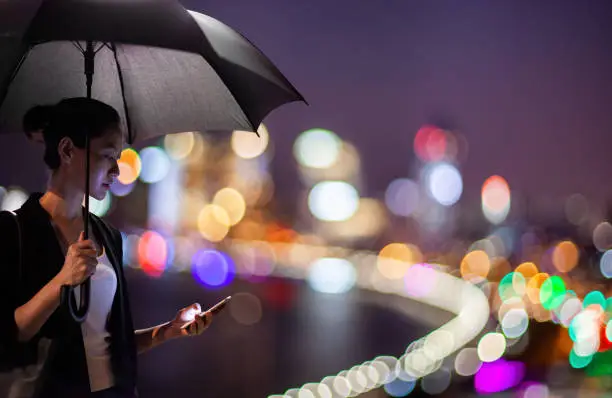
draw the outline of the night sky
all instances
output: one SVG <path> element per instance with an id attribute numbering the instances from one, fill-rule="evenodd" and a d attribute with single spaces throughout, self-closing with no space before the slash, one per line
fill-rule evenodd
<path id="1" fill-rule="evenodd" d="M 331 1 L 245 0 L 217 1 L 191 0 L 182 2 L 186 7 L 209 14 L 235 28 L 261 48 L 297 87 L 312 105 L 290 104 L 272 113 L 265 121 L 271 133 L 276 151 L 272 165 L 278 195 L 285 200 L 294 197 L 299 186 L 292 153 L 292 143 L 301 131 L 314 127 L 329 128 L 360 149 L 365 176 L 365 196 L 380 196 L 393 178 L 414 174 L 412 148 L 413 135 L 423 123 L 436 122 L 458 130 L 468 139 L 470 153 L 461 167 L 464 177 L 464 199 L 477 198 L 483 179 L 495 173 L 505 177 L 514 191 L 530 197 L 561 197 L 578 191 L 599 202 L 612 197 L 612 185 L 608 181 L 612 143 L 612 24 L 612 4 L 608 1 L 479 1 L 434 0 Z M 25 160 L 40 153 L 20 135 L 0 137 L 0 184 L 18 183 L 28 189 L 40 189 L 45 177 L 41 160 L 35 159 L 29 168 Z"/>

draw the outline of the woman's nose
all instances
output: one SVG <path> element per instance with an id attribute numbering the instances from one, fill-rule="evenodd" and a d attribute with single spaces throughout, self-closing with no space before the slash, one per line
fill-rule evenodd
<path id="1" fill-rule="evenodd" d="M 119 177 L 120 171 L 117 161 L 115 161 L 112 166 L 109 173 L 113 178 Z"/>

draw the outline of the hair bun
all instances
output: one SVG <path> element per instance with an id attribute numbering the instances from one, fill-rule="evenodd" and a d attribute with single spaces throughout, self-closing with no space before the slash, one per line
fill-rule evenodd
<path id="1" fill-rule="evenodd" d="M 44 130 L 49 123 L 51 119 L 55 106 L 53 105 L 38 105 L 29 109 L 25 114 L 22 121 L 23 130 L 28 136 L 32 133 L 37 131 Z"/>

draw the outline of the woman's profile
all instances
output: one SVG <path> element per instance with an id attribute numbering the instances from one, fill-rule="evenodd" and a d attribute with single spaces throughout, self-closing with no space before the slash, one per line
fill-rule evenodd
<path id="1" fill-rule="evenodd" d="M 4 285 L 0 292 L 0 363 L 14 370 L 16 377 L 10 397 L 100 397 L 137 397 L 136 372 L 138 354 L 174 338 L 199 334 L 207 327 L 212 318 L 210 312 L 203 313 L 197 303 L 179 311 L 172 321 L 147 329 L 134 330 L 126 282 L 122 267 L 122 239 L 119 231 L 101 219 L 90 214 L 89 240 L 83 240 L 83 208 L 86 152 L 85 147 L 85 134 L 89 134 L 91 146 L 90 159 L 90 196 L 102 200 L 119 173 L 118 160 L 124 143 L 119 114 L 111 106 L 96 100 L 84 98 L 68 98 L 52 106 L 36 108 L 34 121 L 28 125 L 34 131 L 41 129 L 45 147 L 44 161 L 51 171 L 47 192 L 32 194 L 15 214 L 0 212 L 0 279 Z M 91 276 L 91 300 L 89 313 L 83 325 L 72 321 L 59 305 L 61 285 L 77 286 Z M 78 304 L 79 288 L 75 288 L 75 299 Z"/>

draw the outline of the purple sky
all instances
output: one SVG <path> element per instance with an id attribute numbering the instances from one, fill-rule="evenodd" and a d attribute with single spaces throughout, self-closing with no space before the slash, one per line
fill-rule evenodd
<path id="1" fill-rule="evenodd" d="M 357 145 L 363 156 L 368 194 L 382 192 L 393 178 L 410 172 L 412 140 L 419 125 L 442 117 L 463 132 L 470 144 L 469 156 L 463 167 L 467 196 L 479 195 L 481 184 L 487 176 L 497 172 L 506 177 L 512 187 L 529 195 L 555 196 L 577 192 L 601 198 L 611 196 L 612 185 L 608 183 L 612 138 L 612 4 L 604 1 L 420 1 L 410 0 L 359 1 L 337 0 L 332 1 L 234 0 L 230 2 L 193 0 L 183 4 L 210 14 L 235 27 L 264 50 L 306 97 L 312 106 L 290 105 L 276 111 L 266 119 L 276 144 L 275 170 L 279 192 L 287 192 L 294 187 L 295 170 L 285 166 L 292 162 L 291 144 L 299 132 L 310 127 L 326 127 Z"/>
<path id="2" fill-rule="evenodd" d="M 291 104 L 274 112 L 265 120 L 275 143 L 274 171 L 277 191 L 283 198 L 295 194 L 297 178 L 292 155 L 292 142 L 301 131 L 314 127 L 329 128 L 361 150 L 367 195 L 380 195 L 393 178 L 411 174 L 413 137 L 420 125 L 443 118 L 467 137 L 470 153 L 462 168 L 467 198 L 478 196 L 482 182 L 491 174 L 503 174 L 515 191 L 531 196 L 558 196 L 579 192 L 599 201 L 612 196 L 612 185 L 608 181 L 612 143 L 612 24 L 612 3 L 605 1 L 539 1 L 435 0 L 331 1 L 243 0 L 221 1 L 185 0 L 185 6 L 212 15 L 243 33 L 267 54 L 304 95 L 312 105 Z M 45 179 L 42 170 L 9 169 L 11 155 L 27 148 L 22 136 L 0 137 L 0 147 L 14 146 L 16 152 L 0 149 L 0 185 L 29 179 L 26 188 L 35 189 Z"/>

